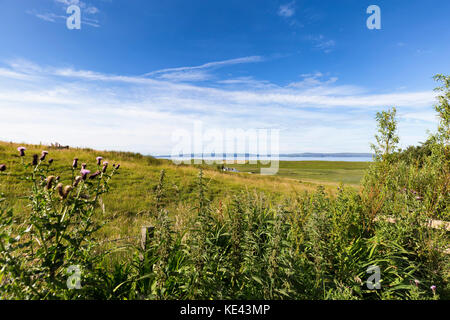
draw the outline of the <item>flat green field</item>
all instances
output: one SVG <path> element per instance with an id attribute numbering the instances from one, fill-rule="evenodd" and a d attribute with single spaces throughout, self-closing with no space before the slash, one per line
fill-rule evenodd
<path id="1" fill-rule="evenodd" d="M 313 182 L 321 184 L 337 183 L 341 183 L 353 185 L 359 185 L 365 171 L 371 162 L 330 161 L 280 161 L 277 175 L 281 177 L 285 177 L 307 182 Z M 226 167 L 235 168 L 241 172 L 259 173 L 261 165 L 259 164 L 250 164 L 227 164 Z"/>

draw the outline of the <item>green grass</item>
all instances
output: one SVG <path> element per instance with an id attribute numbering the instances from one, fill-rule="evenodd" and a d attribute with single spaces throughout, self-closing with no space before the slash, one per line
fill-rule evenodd
<path id="1" fill-rule="evenodd" d="M 275 200 L 288 198 L 292 199 L 304 192 L 314 191 L 320 185 L 324 185 L 327 193 L 334 194 L 340 181 L 356 187 L 367 163 L 327 162 L 320 161 L 296 162 L 282 162 L 279 174 L 275 176 L 262 176 L 258 174 L 248 175 L 247 171 L 256 171 L 256 167 L 245 165 L 235 165 L 242 173 L 223 172 L 212 166 L 175 165 L 170 161 L 128 152 L 100 151 L 89 149 L 72 148 L 67 150 L 54 149 L 44 145 L 34 145 L 0 142 L 0 164 L 5 164 L 8 169 L 0 180 L 0 192 L 5 193 L 9 205 L 20 216 L 29 212 L 22 198 L 29 193 L 29 182 L 17 179 L 21 172 L 20 158 L 16 147 L 23 146 L 27 147 L 25 161 L 30 162 L 33 154 L 40 154 L 43 149 L 49 151 L 47 159 L 54 158 L 54 175 L 61 175 L 63 184 L 69 184 L 72 175 L 71 166 L 74 157 L 79 158 L 79 164 L 88 163 L 87 169 L 93 172 L 97 169 L 94 158 L 101 156 L 112 165 L 114 163 L 121 163 L 120 174 L 112 180 L 110 192 L 102 199 L 106 210 L 99 210 L 98 218 L 109 223 L 100 232 L 99 237 L 107 239 L 125 237 L 138 234 L 141 226 L 150 223 L 147 212 L 155 206 L 155 191 L 161 170 L 166 170 L 165 205 L 170 212 L 176 212 L 178 222 L 181 223 L 194 212 L 196 193 L 196 184 L 199 167 L 203 168 L 207 190 L 206 197 L 213 203 L 223 202 L 244 190 L 251 192 L 263 192 L 269 197 Z"/>
<path id="2" fill-rule="evenodd" d="M 330 184 L 341 183 L 353 185 L 359 185 L 365 171 L 371 162 L 357 162 L 335 161 L 280 161 L 279 168 L 277 176 L 322 184 Z M 225 166 L 229 167 L 233 167 L 242 172 L 246 172 L 259 173 L 259 169 L 263 166 L 259 164 L 230 164 Z"/>
<path id="3" fill-rule="evenodd" d="M 362 282 L 357 280 L 365 277 L 367 265 L 379 265 L 388 290 L 380 291 L 380 299 L 433 298 L 429 288 L 437 284 L 444 298 L 448 296 L 447 284 L 448 264 L 440 249 L 447 240 L 445 233 L 425 232 L 423 224 L 416 222 L 427 216 L 416 198 L 403 196 L 401 186 L 410 184 L 403 181 L 396 182 L 403 171 L 393 164 L 388 167 L 383 163 L 375 163 L 370 170 L 393 171 L 387 175 L 394 178 L 392 189 L 396 196 L 384 198 L 377 195 L 378 183 L 389 185 L 372 172 L 373 186 L 366 183 L 359 193 L 357 182 L 369 163 L 311 161 L 303 162 L 282 162 L 279 174 L 275 176 L 263 176 L 247 173 L 258 168 L 247 165 L 233 165 L 244 173 L 222 172 L 215 166 L 177 166 L 168 161 L 132 153 L 100 151 L 85 149 L 53 150 L 46 146 L 27 145 L 26 158 L 19 158 L 17 150 L 18 144 L 0 142 L 0 164 L 6 164 L 7 170 L 0 175 L 0 193 L 5 192 L 8 207 L 12 207 L 16 218 L 14 227 L 25 227 L 32 221 L 26 217 L 29 210 L 23 197 L 30 192 L 30 183 L 19 178 L 24 176 L 20 161 L 30 162 L 33 155 L 45 150 L 51 152 L 46 159 L 55 158 L 51 175 L 60 175 L 64 185 L 71 184 L 71 161 L 75 156 L 93 172 L 98 169 L 94 159 L 99 155 L 111 164 L 121 163 L 119 174 L 112 179 L 110 192 L 102 197 L 94 217 L 95 221 L 109 222 L 87 240 L 96 245 L 96 255 L 110 251 L 102 266 L 105 275 L 114 275 L 106 285 L 91 287 L 100 289 L 103 298 L 114 297 L 132 299 L 139 297 L 167 299 L 176 298 L 207 299 L 248 298 L 271 299 L 368 299 L 375 298 L 376 293 L 366 291 Z M 129 244 L 139 244 L 140 227 L 151 224 L 156 231 L 143 263 Z M 394 208 L 400 218 L 405 210 L 418 207 L 416 211 L 411 212 L 396 224 L 372 221 L 374 209 L 378 215 L 392 214 Z M 161 208 L 156 208 L 156 196 L 161 170 L 165 170 Z M 112 288 L 132 282 L 133 286 L 123 288 L 120 293 L 111 293 Z M 337 189 L 338 183 L 351 181 L 350 187 Z M 424 285 L 420 292 L 413 284 L 414 278 Z M 199 167 L 203 167 L 203 179 L 199 180 Z M 384 207 L 379 206 L 379 199 L 383 199 Z"/>

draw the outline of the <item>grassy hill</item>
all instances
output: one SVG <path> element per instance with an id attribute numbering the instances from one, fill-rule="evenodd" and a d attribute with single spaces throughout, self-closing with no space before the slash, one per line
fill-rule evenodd
<path id="1" fill-rule="evenodd" d="M 207 185 L 206 196 L 212 202 L 224 201 L 244 190 L 251 192 L 263 192 L 269 197 L 274 199 L 293 198 L 306 191 L 314 191 L 320 185 L 324 185 L 326 191 L 331 194 L 335 193 L 340 182 L 357 186 L 368 164 L 352 162 L 298 161 L 281 161 L 279 175 L 271 176 L 251 175 L 247 172 L 258 172 L 257 167 L 253 165 L 232 165 L 242 173 L 224 172 L 213 166 L 174 165 L 170 160 L 156 159 L 152 157 L 130 152 L 100 151 L 79 148 L 59 149 L 44 145 L 35 145 L 0 142 L 0 164 L 6 164 L 9 173 L 0 180 L 0 192 L 4 193 L 10 206 L 17 212 L 26 213 L 28 209 L 24 205 L 24 201 L 21 197 L 26 196 L 29 189 L 27 182 L 18 179 L 22 169 L 17 148 L 22 145 L 27 148 L 25 160 L 31 162 L 33 154 L 41 154 L 42 150 L 50 152 L 46 159 L 54 159 L 52 167 L 56 174 L 61 174 L 61 182 L 68 184 L 72 177 L 71 166 L 74 158 L 79 158 L 79 164 L 86 163 L 89 170 L 96 171 L 95 158 L 101 156 L 111 164 L 121 164 L 120 174 L 111 182 L 111 192 L 103 197 L 104 210 L 98 212 L 98 218 L 109 223 L 99 233 L 99 238 L 116 239 L 138 234 L 140 226 L 151 223 L 148 213 L 155 206 L 155 194 L 161 170 L 165 170 L 166 179 L 164 203 L 170 212 L 176 212 L 179 220 L 190 215 L 195 205 L 193 201 L 196 197 L 196 181 L 199 169 L 204 169 L 204 177 Z"/>

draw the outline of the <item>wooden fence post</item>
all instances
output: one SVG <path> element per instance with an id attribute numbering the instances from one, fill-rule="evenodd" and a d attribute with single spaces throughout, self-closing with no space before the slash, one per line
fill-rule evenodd
<path id="1" fill-rule="evenodd" d="M 152 226 L 142 226 L 141 229 L 141 239 L 140 237 L 141 244 L 140 242 L 142 250 L 144 250 L 148 247 L 147 246 L 149 239 L 153 237 L 154 231 L 154 227 Z"/>

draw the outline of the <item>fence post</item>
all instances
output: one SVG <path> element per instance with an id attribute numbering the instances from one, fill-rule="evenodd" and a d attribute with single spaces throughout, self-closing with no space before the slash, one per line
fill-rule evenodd
<path id="1" fill-rule="evenodd" d="M 149 239 L 153 237 L 154 231 L 154 227 L 152 226 L 142 226 L 141 229 L 141 246 L 142 250 L 144 250 L 148 247 L 147 246 Z"/>

